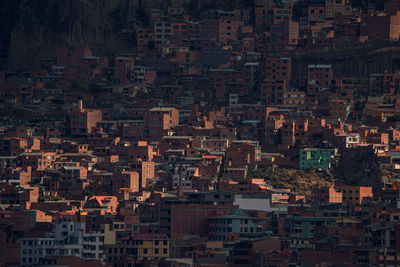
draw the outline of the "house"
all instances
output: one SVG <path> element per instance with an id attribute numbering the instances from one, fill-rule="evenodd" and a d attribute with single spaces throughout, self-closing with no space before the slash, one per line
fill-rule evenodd
<path id="1" fill-rule="evenodd" d="M 117 201 L 117 197 L 113 196 L 93 196 L 87 200 L 84 206 L 84 210 L 90 212 L 100 212 L 98 213 L 102 215 L 111 214 L 116 214 L 117 210 L 118 203 Z"/>

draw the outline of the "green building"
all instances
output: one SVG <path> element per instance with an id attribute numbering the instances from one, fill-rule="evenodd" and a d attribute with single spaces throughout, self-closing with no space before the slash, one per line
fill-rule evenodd
<path id="1" fill-rule="evenodd" d="M 317 228 L 330 226 L 337 227 L 337 217 L 306 217 L 288 216 L 285 223 L 284 227 L 285 231 L 289 236 L 304 239 L 310 239 L 314 238 Z"/>
<path id="2" fill-rule="evenodd" d="M 226 237 L 229 233 L 245 234 L 256 235 L 266 235 L 263 229 L 265 224 L 266 220 L 262 218 L 249 216 L 246 211 L 242 210 L 233 210 L 232 212 L 233 214 L 215 217 L 211 217 L 208 219 L 209 227 L 209 236 L 211 240 L 220 240 L 224 241 Z"/>
<path id="3" fill-rule="evenodd" d="M 300 152 L 300 169 L 312 169 L 310 168 L 317 169 L 326 170 L 330 168 L 335 155 L 336 155 L 336 149 L 325 149 L 311 148 L 307 148 L 305 149 L 301 149 Z"/>

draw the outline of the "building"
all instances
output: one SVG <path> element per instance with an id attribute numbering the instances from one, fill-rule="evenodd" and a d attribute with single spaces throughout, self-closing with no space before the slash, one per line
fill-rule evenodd
<path id="1" fill-rule="evenodd" d="M 212 217 L 208 219 L 209 233 L 209 238 L 212 240 L 218 240 L 225 241 L 228 234 L 263 234 L 263 231 L 265 219 L 257 217 L 253 217 L 248 215 L 244 212 L 240 210 L 233 210 L 233 213 L 229 215 L 225 215 L 216 217 Z"/>
<path id="2" fill-rule="evenodd" d="M 389 13 L 388 14 L 388 15 L 392 15 L 396 14 L 396 12 L 400 10 L 400 2 L 395 0 L 385 0 L 385 12 Z"/>
<path id="3" fill-rule="evenodd" d="M 140 190 L 140 179 L 139 174 L 138 172 L 130 171 L 123 171 L 123 172 L 115 174 L 114 173 L 112 184 L 114 194 L 118 194 L 121 190 L 123 190 L 127 192 L 139 192 Z"/>
<path id="4" fill-rule="evenodd" d="M 346 0 L 325 0 L 325 18 L 328 19 L 334 19 L 336 15 L 337 16 L 342 15 L 343 11 L 345 10 L 346 4 Z"/>
<path id="5" fill-rule="evenodd" d="M 332 67 L 331 65 L 327 65 L 319 64 L 317 65 L 313 64 L 308 66 L 307 87 L 307 94 L 310 95 L 316 95 L 327 94 L 330 92 L 331 84 L 333 77 L 333 72 Z"/>
<path id="6" fill-rule="evenodd" d="M 171 21 L 166 17 L 162 17 L 155 21 L 154 28 L 154 36 L 155 44 L 158 45 L 162 45 L 168 43 L 170 38 L 172 34 L 171 25 Z"/>
<path id="7" fill-rule="evenodd" d="M 27 139 L 16 137 L 4 137 L 0 139 L 0 154 L 4 156 L 16 156 L 25 151 L 28 147 Z"/>
<path id="8" fill-rule="evenodd" d="M 367 16 L 364 21 L 361 25 L 361 31 L 360 35 L 368 36 L 368 40 L 399 40 L 400 34 L 400 11 L 396 11 L 396 13 L 392 15 L 384 14 L 385 13 L 380 14 Z"/>
<path id="9" fill-rule="evenodd" d="M 112 264 L 128 256 L 135 261 L 139 261 L 160 260 L 165 258 L 169 258 L 171 254 L 171 246 L 170 239 L 164 234 L 133 234 L 135 235 L 126 236 L 118 239 L 115 245 L 109 245 L 104 247 L 105 255 L 105 259 L 107 264 Z"/>
<path id="10" fill-rule="evenodd" d="M 70 116 L 70 125 L 71 137 L 80 138 L 86 138 L 89 134 L 93 132 L 93 128 L 96 127 L 98 122 L 102 121 L 102 114 L 101 110 L 95 109 L 84 109 L 82 99 L 78 103 L 78 107 L 71 109 Z"/>
<path id="11" fill-rule="evenodd" d="M 148 128 L 149 134 L 151 137 L 153 133 L 154 134 L 164 130 L 168 130 L 178 125 L 179 123 L 179 112 L 176 108 L 164 107 L 154 107 L 149 110 L 145 115 L 145 119 L 144 119 L 146 127 Z"/>
<path id="12" fill-rule="evenodd" d="M 343 149 L 348 148 L 352 148 L 356 146 L 356 145 L 360 143 L 360 135 L 357 133 L 340 133 L 336 135 L 335 136 L 336 143 L 338 147 Z"/>
<path id="13" fill-rule="evenodd" d="M 346 121 L 350 114 L 351 107 L 350 106 L 345 100 L 339 99 L 336 99 L 329 101 L 329 114 L 332 119 L 335 119 L 339 121 Z"/>
<path id="14" fill-rule="evenodd" d="M 350 204 L 354 206 L 358 206 L 364 201 L 370 200 L 374 198 L 373 197 L 372 187 L 353 186 L 337 185 L 336 187 L 338 191 L 342 192 L 342 202 Z"/>
<path id="15" fill-rule="evenodd" d="M 267 58 L 265 68 L 266 73 L 265 74 L 266 79 L 263 82 L 261 88 L 261 103 L 266 104 L 283 104 L 285 95 L 289 89 L 290 82 L 291 76 L 291 71 L 292 67 L 290 58 L 278 58 Z"/>
<path id="16" fill-rule="evenodd" d="M 308 6 L 308 17 L 307 15 L 308 21 L 309 23 L 324 22 L 325 20 L 325 6 L 323 5 L 312 5 Z"/>
<path id="17" fill-rule="evenodd" d="M 300 149 L 300 169 L 320 169 L 325 171 L 331 168 L 336 151 L 335 149 L 325 149 L 311 148 L 308 148 L 304 149 Z"/>
<path id="18" fill-rule="evenodd" d="M 219 21 L 219 32 L 218 30 L 219 35 L 218 39 L 220 44 L 226 44 L 230 41 L 233 40 L 237 40 L 238 36 L 240 22 L 238 21 L 234 18 L 221 16 L 220 20 Z"/>
<path id="19" fill-rule="evenodd" d="M 218 215 L 222 215 L 231 213 L 231 211 L 236 207 L 232 205 L 217 205 L 195 204 L 177 204 L 171 206 L 171 234 L 188 234 L 207 235 L 209 230 L 207 223 L 208 218 Z"/>
<path id="20" fill-rule="evenodd" d="M 19 241 L 21 246 L 20 259 L 21 266 L 33 266 L 39 264 L 48 256 L 73 256 L 89 260 L 101 260 L 103 257 L 104 234 L 93 232 L 90 233 L 85 230 L 85 223 L 72 222 L 69 218 L 65 218 L 61 223 L 56 224 L 55 233 L 47 233 L 43 238 L 21 238 Z"/>
<path id="21" fill-rule="evenodd" d="M 116 214 L 117 212 L 117 208 L 118 204 L 117 197 L 113 196 L 93 196 L 87 200 L 84 206 L 84 210 L 89 212 L 92 211 L 97 211 L 101 214 L 103 215 L 108 214 Z"/>
<path id="22" fill-rule="evenodd" d="M 333 227 L 337 226 L 337 218 L 333 217 L 314 217 L 292 216 L 291 215 L 286 218 L 285 231 L 290 237 L 294 237 L 302 239 L 312 239 L 316 235 L 318 227 L 325 226 L 333 226 Z"/>
<path id="23" fill-rule="evenodd" d="M 338 203 L 342 203 L 342 197 L 343 193 L 341 192 L 332 184 L 331 186 L 322 186 L 324 187 L 316 186 L 312 187 L 312 189 L 311 202 L 315 204 L 323 204 Z"/>
<path id="24" fill-rule="evenodd" d="M 296 21 L 288 20 L 290 21 L 286 21 L 282 24 L 275 24 L 271 25 L 271 31 L 270 35 L 271 41 L 274 45 L 279 44 L 288 46 L 288 49 L 291 49 L 290 46 L 294 47 L 294 46 L 298 45 L 299 35 L 299 22 L 294 22 Z"/>

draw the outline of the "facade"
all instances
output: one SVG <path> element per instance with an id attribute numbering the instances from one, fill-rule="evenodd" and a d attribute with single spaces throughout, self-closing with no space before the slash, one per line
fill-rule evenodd
<path id="1" fill-rule="evenodd" d="M 232 211 L 233 207 L 232 205 L 220 205 L 186 204 L 181 204 L 179 205 L 173 205 L 171 209 L 171 233 L 178 234 L 189 234 L 193 232 L 197 232 L 201 235 L 207 235 L 208 231 L 207 219 L 212 216 L 214 216 L 217 214 L 228 214 Z"/>
<path id="2" fill-rule="evenodd" d="M 76 223 L 66 220 L 56 225 L 55 232 L 47 234 L 47 236 L 43 238 L 24 238 L 20 239 L 21 249 L 20 260 L 21 258 L 21 266 L 33 266 L 39 264 L 44 260 L 46 256 L 73 256 L 89 260 L 101 260 L 103 257 L 104 234 L 100 233 L 92 233 L 86 232 L 84 223 Z"/>
<path id="3" fill-rule="evenodd" d="M 307 19 L 308 17 L 308 22 L 312 23 L 313 22 L 324 22 L 325 20 L 325 6 L 323 5 L 312 5 L 308 7 L 308 14 Z"/>
<path id="4" fill-rule="evenodd" d="M 92 132 L 93 128 L 97 126 L 97 123 L 102 120 L 102 115 L 101 110 L 93 110 L 83 109 L 83 105 L 82 101 L 78 101 L 78 107 L 71 110 L 70 118 L 70 122 L 71 136 L 74 137 L 86 137 Z"/>
<path id="5" fill-rule="evenodd" d="M 311 239 L 316 236 L 317 230 L 316 232 L 318 226 L 337 226 L 337 218 L 331 217 L 304 217 L 288 216 L 286 220 L 285 229 L 289 236 L 304 239 Z"/>
<path id="6" fill-rule="evenodd" d="M 262 234 L 264 225 L 263 224 L 263 218 L 252 217 L 245 214 L 233 214 L 231 215 L 226 215 L 208 219 L 209 233 L 209 238 L 212 240 L 218 240 L 225 241 L 228 234 Z"/>
<path id="7" fill-rule="evenodd" d="M 367 201 L 368 199 L 372 199 L 373 197 L 372 187 L 351 186 L 338 185 L 337 188 L 342 194 L 342 199 L 343 203 L 348 203 L 354 205 L 360 205 L 363 201 Z"/>
<path id="8" fill-rule="evenodd" d="M 291 76 L 291 71 L 292 67 L 290 58 L 267 58 L 266 63 L 266 78 L 263 82 L 261 88 L 261 102 L 265 104 L 282 104 L 284 101 L 284 97 L 288 90 Z"/>
<path id="9" fill-rule="evenodd" d="M 83 208 L 84 208 L 85 211 L 97 211 L 101 214 L 105 215 L 106 214 L 115 214 L 117 211 L 118 202 L 117 201 L 117 197 L 113 196 L 93 196 L 87 200 Z"/>
<path id="10" fill-rule="evenodd" d="M 160 45 L 168 43 L 171 36 L 172 35 L 171 22 L 168 18 L 162 17 L 160 19 L 155 22 L 154 29 L 154 37 L 155 43 L 156 45 Z"/>
<path id="11" fill-rule="evenodd" d="M 120 240 L 117 244 L 105 246 L 105 259 L 106 263 L 111 264 L 126 257 L 130 257 L 133 262 L 144 261 L 158 260 L 170 257 L 171 253 L 171 248 L 170 239 L 166 235 L 162 234 L 135 234 L 137 235 L 128 236 Z"/>
<path id="12" fill-rule="evenodd" d="M 331 100 L 329 103 L 329 109 L 330 117 L 341 121 L 346 121 L 350 114 L 350 105 L 347 104 L 345 100 Z"/>
<path id="13" fill-rule="evenodd" d="M 159 107 L 161 108 L 155 107 L 154 107 L 146 114 L 145 119 L 145 123 L 146 125 L 149 129 L 149 134 L 153 133 L 153 131 L 158 131 L 167 130 L 178 125 L 179 123 L 179 111 L 175 108 Z"/>
<path id="14" fill-rule="evenodd" d="M 311 202 L 317 204 L 341 203 L 342 203 L 342 199 L 343 193 L 336 189 L 334 185 L 333 185 L 329 187 L 327 186 L 322 187 L 314 186 L 312 189 L 312 197 Z"/>
<path id="15" fill-rule="evenodd" d="M 0 151 L 1 155 L 8 156 L 14 156 L 19 155 L 22 151 L 23 153 L 28 146 L 27 141 L 26 139 L 16 137 L 12 138 L 5 137 L 0 139 Z"/>
<path id="16" fill-rule="evenodd" d="M 330 92 L 331 82 L 333 77 L 332 66 L 330 65 L 324 65 L 320 64 L 318 65 L 309 65 L 308 67 L 308 71 L 307 82 L 308 80 L 307 89 L 307 94 L 312 95 L 316 95 L 327 94 Z"/>
<path id="17" fill-rule="evenodd" d="M 346 5 L 346 1 L 344 0 L 325 0 L 325 15 L 326 19 L 333 19 L 334 17 L 342 14 Z"/>
<path id="18" fill-rule="evenodd" d="M 325 171 L 331 167 L 333 162 L 334 157 L 336 153 L 335 149 L 327 149 L 308 148 L 304 149 L 300 149 L 300 169 L 312 169 L 310 168 L 325 170 Z"/>

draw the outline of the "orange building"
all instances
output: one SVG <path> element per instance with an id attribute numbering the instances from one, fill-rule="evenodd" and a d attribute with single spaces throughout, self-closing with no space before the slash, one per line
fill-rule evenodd
<path id="1" fill-rule="evenodd" d="M 28 167 L 32 167 L 32 170 L 37 170 L 42 171 L 51 166 L 54 162 L 56 158 L 56 153 L 54 152 L 27 152 L 20 154 L 19 158 L 20 162 L 22 168 L 26 169 Z"/>
<path id="2" fill-rule="evenodd" d="M 359 206 L 362 202 L 364 200 L 366 200 L 370 198 L 373 198 L 372 187 L 352 186 L 339 185 L 336 187 L 342 194 L 342 202 L 345 203 L 349 203 L 355 206 Z"/>
<path id="3" fill-rule="evenodd" d="M 248 141 L 244 140 L 242 141 L 234 141 L 226 152 L 226 159 L 229 166 L 240 166 L 245 165 L 251 163 L 259 162 L 261 159 L 261 148 L 258 141 Z"/>
<path id="4" fill-rule="evenodd" d="M 139 174 L 138 172 L 128 171 L 124 171 L 120 173 L 114 174 L 113 179 L 112 185 L 114 194 L 118 194 L 121 190 L 127 193 L 135 192 L 139 192 L 140 187 L 139 180 Z"/>
<path id="5" fill-rule="evenodd" d="M 311 199 L 312 203 L 319 204 L 338 203 L 342 203 L 342 192 L 338 191 L 333 185 L 330 186 L 322 186 L 324 187 L 314 186 L 312 189 L 312 197 Z"/>
<path id="6" fill-rule="evenodd" d="M 154 131 L 159 131 L 171 129 L 179 124 L 179 112 L 176 108 L 166 107 L 155 107 L 151 109 L 145 114 L 144 122 L 149 131 L 150 136 Z"/>
<path id="7" fill-rule="evenodd" d="M 116 196 L 94 196 L 89 199 L 86 202 L 84 206 L 84 211 L 93 212 L 99 211 L 101 215 L 110 214 L 116 214 L 117 212 L 118 201 Z"/>

